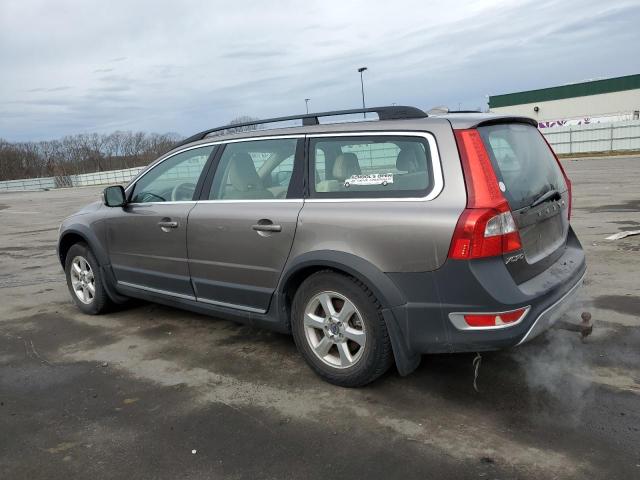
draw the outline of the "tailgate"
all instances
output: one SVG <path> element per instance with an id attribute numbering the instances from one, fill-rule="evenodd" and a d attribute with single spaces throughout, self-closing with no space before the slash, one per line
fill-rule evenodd
<path id="1" fill-rule="evenodd" d="M 478 128 L 495 170 L 502 191 L 509 204 L 521 238 L 525 261 L 511 261 L 512 253 L 506 256 L 507 265 L 518 284 L 538 274 L 550 265 L 561 255 L 566 243 L 569 227 L 568 210 L 570 201 L 568 188 L 561 169 L 553 153 L 536 127 L 522 123 L 505 123 L 483 126 Z M 536 200 L 553 191 L 559 193 L 535 206 L 531 206 Z"/>

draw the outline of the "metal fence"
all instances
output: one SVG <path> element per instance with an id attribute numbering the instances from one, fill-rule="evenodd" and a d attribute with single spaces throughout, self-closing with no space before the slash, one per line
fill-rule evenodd
<path id="1" fill-rule="evenodd" d="M 22 191 L 29 190 L 44 190 L 58 188 L 88 186 L 108 184 L 120 184 L 127 183 L 137 175 L 144 167 L 139 167 L 135 168 L 75 175 L 38 178 L 14 180 L 4 181 L 0 182 L 0 192 Z"/>
<path id="2" fill-rule="evenodd" d="M 120 184 L 127 183 L 139 173 L 145 167 L 139 167 L 135 168 L 100 172 L 69 176 L 68 178 L 72 181 L 70 186 L 88 186 L 106 184 Z"/>
<path id="3" fill-rule="evenodd" d="M 540 129 L 554 149 L 557 154 L 570 154 L 610 152 L 621 153 L 627 151 L 640 150 L 640 120 L 630 120 L 621 122 L 592 124 L 573 126 L 556 127 Z"/>
<path id="4" fill-rule="evenodd" d="M 0 182 L 0 192 L 31 190 L 43 190 L 57 188 L 56 182 L 54 177 L 48 177 L 44 178 L 38 178 L 4 181 Z"/>

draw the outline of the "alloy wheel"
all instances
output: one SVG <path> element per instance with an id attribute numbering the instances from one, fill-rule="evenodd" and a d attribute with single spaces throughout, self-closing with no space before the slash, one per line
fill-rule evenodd
<path id="1" fill-rule="evenodd" d="M 304 328 L 306 340 L 314 353 L 323 363 L 335 368 L 347 368 L 356 364 L 362 357 L 366 341 L 365 325 L 357 308 L 349 299 L 340 293 L 329 291 L 323 291 L 312 297 L 306 306 L 304 314 Z"/>
<path id="2" fill-rule="evenodd" d="M 77 256 L 73 258 L 71 265 L 70 274 L 72 288 L 77 298 L 84 304 L 89 304 L 94 300 L 96 292 L 94 274 L 90 265 L 84 257 L 80 256 Z"/>

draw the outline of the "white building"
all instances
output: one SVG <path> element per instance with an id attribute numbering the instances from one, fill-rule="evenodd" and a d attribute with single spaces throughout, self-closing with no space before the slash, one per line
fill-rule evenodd
<path id="1" fill-rule="evenodd" d="M 585 82 L 527 91 L 491 96 L 489 98 L 489 107 L 491 112 L 526 116 L 538 120 L 540 128 L 640 119 L 640 74 L 626 76 Z"/>

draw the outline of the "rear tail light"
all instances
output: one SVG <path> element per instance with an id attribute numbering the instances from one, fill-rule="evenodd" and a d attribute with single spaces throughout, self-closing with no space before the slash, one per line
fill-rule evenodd
<path id="1" fill-rule="evenodd" d="M 568 195 L 568 203 L 567 216 L 570 221 L 572 206 L 572 185 L 570 180 L 558 157 L 553 149 L 545 137 L 540 133 L 548 147 L 552 153 L 562 173 L 567 187 Z"/>
<path id="2" fill-rule="evenodd" d="M 499 187 L 497 178 L 481 137 L 476 129 L 454 131 L 460 154 L 467 191 L 467 207 L 458 220 L 449 251 L 449 258 L 458 259 L 471 259 L 502 255 L 522 248 L 520 237 L 507 201 Z"/>
<path id="3" fill-rule="evenodd" d="M 514 220 L 510 211 L 500 214 L 490 219 L 486 225 L 484 234 L 485 238 L 488 237 L 506 234 L 516 232 L 517 230 Z"/>
<path id="4" fill-rule="evenodd" d="M 465 313 L 450 313 L 449 317 L 455 326 L 461 330 L 490 329 L 497 329 L 515 325 L 521 322 L 529 311 L 529 306 L 506 312 L 486 313 L 481 312 Z"/>

